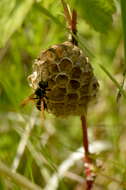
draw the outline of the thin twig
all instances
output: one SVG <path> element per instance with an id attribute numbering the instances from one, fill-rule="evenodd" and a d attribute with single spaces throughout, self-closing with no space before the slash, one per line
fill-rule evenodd
<path id="1" fill-rule="evenodd" d="M 32 183 L 26 178 L 18 173 L 14 172 L 12 172 L 12 170 L 8 167 L 1 161 L 0 162 L 0 174 L 6 176 L 4 177 L 9 177 L 14 182 L 19 185 L 23 188 L 30 190 L 42 190 L 42 188 L 37 185 Z"/>
<path id="2" fill-rule="evenodd" d="M 19 143 L 19 146 L 18 146 L 16 155 L 14 160 L 12 164 L 12 170 L 14 173 L 17 169 L 19 165 L 21 158 L 23 154 L 29 138 L 31 132 L 35 123 L 36 117 L 35 118 L 35 113 L 32 113 L 30 120 L 27 124 L 24 132 L 22 135 L 21 139 Z"/>
<path id="3" fill-rule="evenodd" d="M 71 28 L 71 20 L 72 22 L 71 14 L 70 10 L 69 10 L 67 5 L 64 0 L 61 0 L 64 10 L 64 14 L 68 23 L 69 28 Z"/>

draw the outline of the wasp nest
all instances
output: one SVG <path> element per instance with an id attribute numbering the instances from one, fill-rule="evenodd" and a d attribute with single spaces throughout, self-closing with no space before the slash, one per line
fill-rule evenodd
<path id="1" fill-rule="evenodd" d="M 89 102 L 95 98 L 99 87 L 98 82 L 96 78 L 93 73 L 93 69 L 88 61 L 88 59 L 80 49 L 80 48 L 67 41 L 61 44 L 52 46 L 52 47 L 46 50 L 41 52 L 39 56 L 35 61 L 33 68 L 33 73 L 28 77 L 29 83 L 32 88 L 36 90 L 40 81 L 44 81 L 48 82 L 48 87 L 50 90 L 46 92 L 46 96 L 45 101 L 47 106 L 46 110 L 58 116 L 79 115 L 85 114 Z"/>

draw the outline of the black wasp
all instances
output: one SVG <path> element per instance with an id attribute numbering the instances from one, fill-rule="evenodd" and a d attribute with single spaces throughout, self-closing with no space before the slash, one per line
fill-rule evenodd
<path id="1" fill-rule="evenodd" d="M 48 88 L 48 82 L 44 81 L 40 81 L 39 83 L 39 87 L 37 88 L 35 92 L 36 98 L 33 98 L 37 100 L 36 105 L 37 109 L 41 111 L 42 111 L 42 102 L 43 104 L 44 109 L 48 108 L 47 107 L 47 105 L 45 101 L 45 97 L 47 100 L 48 98 L 46 95 L 46 91 L 50 89 L 46 89 Z"/>
<path id="2" fill-rule="evenodd" d="M 47 109 L 47 105 L 45 101 L 45 99 L 48 99 L 47 95 L 46 97 L 46 92 L 51 90 L 49 89 L 48 88 L 48 82 L 46 81 L 41 81 L 38 83 L 38 87 L 35 91 L 35 93 L 34 93 L 28 97 L 28 98 L 23 101 L 21 105 L 23 106 L 25 105 L 30 101 L 32 101 L 37 100 L 36 105 L 37 109 L 41 111 L 44 111 L 44 109 Z"/>

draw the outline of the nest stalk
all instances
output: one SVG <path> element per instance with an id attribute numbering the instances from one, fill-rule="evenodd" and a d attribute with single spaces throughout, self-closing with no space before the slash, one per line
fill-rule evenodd
<path id="1" fill-rule="evenodd" d="M 86 116 L 82 115 L 81 118 L 82 127 L 83 141 L 84 153 L 85 151 L 84 158 L 84 167 L 86 179 L 86 190 L 91 190 L 93 186 L 95 179 L 96 176 L 94 170 L 94 166 L 91 157 L 91 153 L 89 151 L 89 143 L 88 136 L 88 132 L 87 128 L 88 129 L 86 120 Z"/>

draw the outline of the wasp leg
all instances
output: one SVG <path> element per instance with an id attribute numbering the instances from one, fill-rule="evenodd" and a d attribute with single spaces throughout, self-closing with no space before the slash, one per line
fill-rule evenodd
<path id="1" fill-rule="evenodd" d="M 41 117 L 43 121 L 45 119 L 44 108 L 45 110 L 44 104 L 44 100 L 42 98 L 41 103 Z"/>

